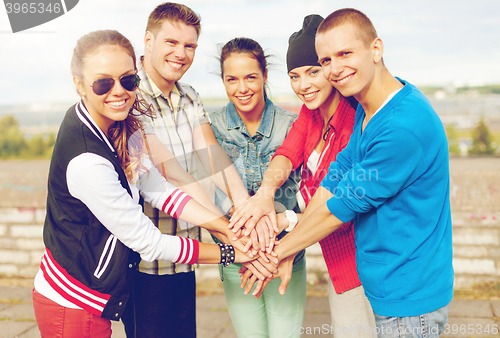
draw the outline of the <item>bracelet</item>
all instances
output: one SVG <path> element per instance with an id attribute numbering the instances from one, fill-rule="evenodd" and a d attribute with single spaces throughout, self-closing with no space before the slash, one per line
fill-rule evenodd
<path id="1" fill-rule="evenodd" d="M 219 264 L 220 264 L 224 267 L 226 267 L 235 262 L 235 253 L 234 248 L 232 245 L 228 244 L 223 244 L 219 243 L 220 250 L 221 254 L 221 259 Z"/>
<path id="2" fill-rule="evenodd" d="M 289 222 L 289 226 L 284 230 L 287 232 L 289 232 L 293 230 L 296 225 L 298 221 L 298 218 L 296 213 L 292 210 L 286 210 L 284 213 Z"/>

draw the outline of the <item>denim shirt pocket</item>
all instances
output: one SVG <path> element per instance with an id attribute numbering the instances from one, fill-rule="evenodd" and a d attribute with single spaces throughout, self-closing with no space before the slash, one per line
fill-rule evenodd
<path id="1" fill-rule="evenodd" d="M 238 145 L 230 141 L 223 138 L 221 146 L 226 153 L 236 169 L 240 174 L 244 172 L 245 163 L 244 161 L 246 153 L 246 148 Z"/>
<path id="2" fill-rule="evenodd" d="M 276 146 L 277 147 L 273 147 L 270 149 L 266 149 L 259 154 L 260 159 L 260 163 L 262 175 L 263 175 L 270 163 L 272 159 L 272 158 L 276 151 L 278 147 Z"/>

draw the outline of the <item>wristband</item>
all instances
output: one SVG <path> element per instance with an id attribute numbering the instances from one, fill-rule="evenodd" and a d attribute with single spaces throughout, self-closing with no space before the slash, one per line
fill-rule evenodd
<path id="1" fill-rule="evenodd" d="M 296 213 L 292 210 L 286 210 L 284 213 L 289 222 L 289 226 L 284 230 L 287 232 L 288 232 L 292 231 L 298 222 L 298 218 Z"/>
<path id="2" fill-rule="evenodd" d="M 235 252 L 233 246 L 229 244 L 223 244 L 219 243 L 220 250 L 221 256 L 220 264 L 224 267 L 226 267 L 235 262 Z"/>

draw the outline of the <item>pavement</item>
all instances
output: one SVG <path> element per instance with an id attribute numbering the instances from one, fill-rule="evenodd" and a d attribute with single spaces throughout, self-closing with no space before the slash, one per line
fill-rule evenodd
<path id="1" fill-rule="evenodd" d="M 494 300 L 469 300 L 453 299 L 450 306 L 448 326 L 442 337 L 499 337 L 500 313 L 500 301 Z M 32 286 L 0 286 L 0 338 L 39 338 L 40 336 L 33 312 L 31 294 Z M 237 338 L 228 313 L 225 300 L 221 288 L 216 286 L 207 288 L 199 285 L 197 299 L 197 329 L 199 338 Z M 326 285 L 309 286 L 303 327 L 301 329 L 302 337 L 323 337 L 332 336 L 330 328 L 331 321 L 329 311 L 328 299 L 326 295 Z M 112 322 L 112 338 L 126 338 L 122 322 Z"/>

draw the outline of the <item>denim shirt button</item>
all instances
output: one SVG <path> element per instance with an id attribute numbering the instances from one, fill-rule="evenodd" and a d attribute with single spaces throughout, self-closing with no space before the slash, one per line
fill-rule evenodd
<path id="1" fill-rule="evenodd" d="M 244 185 L 250 193 L 257 190 L 262 186 L 261 181 L 265 171 L 277 149 L 283 142 L 293 121 L 297 118 L 297 115 L 276 106 L 266 97 L 266 104 L 258 132 L 252 136 L 248 132 L 237 112 L 234 104 L 230 103 L 222 109 L 209 114 L 216 139 L 229 156 L 242 179 Z M 284 194 L 287 190 L 298 191 L 298 183 L 300 176 L 300 171 L 294 172 L 283 185 L 277 195 L 282 192 L 281 197 L 277 199 L 286 205 L 294 206 L 296 202 L 296 194 Z M 226 197 L 224 193 L 216 189 L 216 203 L 218 207 Z"/>

